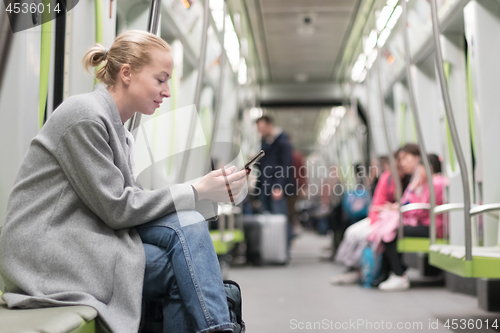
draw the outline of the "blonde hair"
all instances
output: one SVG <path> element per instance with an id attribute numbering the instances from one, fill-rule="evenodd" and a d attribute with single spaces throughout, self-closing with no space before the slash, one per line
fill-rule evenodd
<path id="1" fill-rule="evenodd" d="M 102 63 L 104 64 L 97 72 L 95 76 L 101 82 L 107 86 L 113 87 L 115 84 L 122 65 L 129 64 L 132 70 L 136 71 L 140 71 L 143 67 L 151 62 L 150 51 L 154 49 L 160 49 L 171 53 L 171 48 L 167 42 L 155 35 L 144 31 L 136 30 L 129 30 L 119 35 L 115 40 L 108 51 L 103 45 L 97 43 L 84 55 L 82 62 L 84 69 L 90 73 L 90 67 L 97 67 Z"/>

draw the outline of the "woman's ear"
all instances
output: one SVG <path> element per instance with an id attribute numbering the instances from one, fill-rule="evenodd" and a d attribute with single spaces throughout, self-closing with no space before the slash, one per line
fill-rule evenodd
<path id="1" fill-rule="evenodd" d="M 128 86 L 130 84 L 132 71 L 131 72 L 131 68 L 129 64 L 123 64 L 120 69 L 119 76 L 121 80 L 124 84 Z"/>

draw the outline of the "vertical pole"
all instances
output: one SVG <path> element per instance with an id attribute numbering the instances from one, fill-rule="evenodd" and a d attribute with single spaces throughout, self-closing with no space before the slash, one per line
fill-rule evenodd
<path id="1" fill-rule="evenodd" d="M 198 73 L 195 91 L 194 103 L 195 107 L 196 113 L 195 117 L 190 119 L 190 126 L 188 134 L 186 148 L 184 152 L 183 158 L 178 180 L 180 182 L 185 182 L 186 172 L 190 155 L 190 152 L 195 132 L 197 122 L 196 121 L 196 117 L 199 111 L 200 105 L 201 91 L 204 73 L 206 54 L 207 35 L 208 29 L 210 11 L 209 0 L 204 0 L 204 6 L 203 27 L 198 68 Z"/>
<path id="2" fill-rule="evenodd" d="M 382 117 L 384 128 L 384 132 L 387 146 L 388 150 L 388 156 L 390 164 L 391 172 L 393 179 L 395 183 L 396 192 L 395 194 L 397 203 L 400 204 L 402 193 L 402 187 L 394 156 L 393 150 L 391 146 L 388 130 L 388 126 L 385 114 L 385 105 L 381 82 L 381 69 L 380 62 L 381 54 L 380 49 L 377 45 L 378 56 L 376 61 L 377 67 L 377 74 L 379 97 Z M 398 238 L 401 239 L 403 238 L 402 215 L 398 208 L 399 216 L 399 221 Z"/>
<path id="3" fill-rule="evenodd" d="M 13 36 L 13 31 L 11 27 L 15 26 L 17 19 L 17 15 L 12 15 L 10 22 L 6 11 L 1 13 L 0 14 L 0 90 L 1 92 L 2 82 L 5 77 L 6 66 L 10 53 L 10 47 L 12 42 Z"/>
<path id="4" fill-rule="evenodd" d="M 210 171 L 211 167 L 211 163 L 213 148 L 218 127 L 219 118 L 221 105 L 223 88 L 224 78 L 224 70 L 226 62 L 226 53 L 224 45 L 225 41 L 225 23 L 227 11 L 225 0 L 223 7 L 224 8 L 223 15 L 224 17 L 222 31 L 222 51 L 219 64 L 220 68 L 220 73 L 216 103 L 214 114 L 214 118 L 212 126 L 211 133 L 208 158 L 206 171 Z"/>
<path id="5" fill-rule="evenodd" d="M 365 155 L 365 151 L 363 143 L 363 137 L 361 131 L 361 124 L 357 100 L 354 96 L 351 90 L 351 96 L 350 101 L 352 110 L 354 113 L 355 124 L 356 130 L 356 135 L 358 143 L 360 153 L 362 157 L 364 167 L 367 167 L 368 163 L 368 172 L 369 172 L 369 166 L 370 164 L 369 155 Z M 363 184 L 369 195 L 371 198 L 371 192 L 368 192 L 369 185 L 369 173 L 363 178 Z M 369 159 L 367 161 L 365 157 Z"/>
<path id="6" fill-rule="evenodd" d="M 436 53 L 436 66 L 440 83 L 441 91 L 449 125 L 450 133 L 454 148 L 457 155 L 457 159 L 459 164 L 463 189 L 464 203 L 465 239 L 466 257 L 465 256 L 466 261 L 472 261 L 472 234 L 470 210 L 471 206 L 471 201 L 468 174 L 467 167 L 459 139 L 450 100 L 443 64 L 442 50 L 439 38 L 439 23 L 437 13 L 437 6 L 435 0 L 431 0 L 431 9 L 433 36 Z"/>
<path id="7" fill-rule="evenodd" d="M 403 31 L 405 54 L 405 63 L 409 92 L 410 102 L 417 134 L 418 142 L 421 154 L 421 158 L 424 162 L 424 166 L 427 177 L 427 181 L 429 189 L 430 205 L 430 245 L 434 244 L 436 240 L 436 222 L 434 210 L 436 203 L 435 191 L 433 183 L 433 177 L 428 158 L 423 135 L 419 118 L 411 76 L 411 63 L 407 27 L 407 10 L 406 1 L 404 0 L 400 2 L 402 5 Z M 400 221 L 400 229 L 402 229 L 402 221 Z"/>

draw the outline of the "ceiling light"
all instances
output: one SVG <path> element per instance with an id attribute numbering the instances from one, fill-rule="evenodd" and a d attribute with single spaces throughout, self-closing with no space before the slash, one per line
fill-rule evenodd
<path id="1" fill-rule="evenodd" d="M 366 64 L 366 68 L 369 69 L 371 68 L 377 57 L 378 53 L 378 52 L 375 48 L 369 55 L 367 58 Z"/>
<path id="2" fill-rule="evenodd" d="M 365 50 L 364 50 L 366 54 L 370 54 L 373 49 L 375 48 L 377 41 L 377 32 L 374 30 L 372 30 L 365 42 Z"/>
<path id="3" fill-rule="evenodd" d="M 226 22 L 224 41 L 224 47 L 226 51 L 228 59 L 234 72 L 237 72 L 238 70 L 240 59 L 240 47 L 238 37 L 234 30 L 231 18 L 228 14 L 226 17 Z"/>
<path id="4" fill-rule="evenodd" d="M 366 79 L 367 73 L 368 72 L 366 68 L 362 71 L 362 72 L 358 80 L 359 83 L 361 83 Z"/>
<path id="5" fill-rule="evenodd" d="M 247 82 L 247 66 L 246 62 L 244 58 L 241 58 L 240 61 L 238 73 L 238 83 L 241 85 L 245 85 Z"/>
<path id="6" fill-rule="evenodd" d="M 358 81 L 359 78 L 363 69 L 364 69 L 366 62 L 366 57 L 363 53 L 359 55 L 358 59 L 352 68 L 351 77 L 353 81 Z"/>
<path id="7" fill-rule="evenodd" d="M 258 108 L 254 107 L 250 109 L 249 113 L 252 120 L 255 120 L 259 118 L 263 115 L 263 112 L 261 108 Z"/>
<path id="8" fill-rule="evenodd" d="M 377 43 L 380 48 L 383 47 L 389 36 L 391 32 L 391 30 L 387 29 L 385 29 L 380 35 Z"/>
<path id="9" fill-rule="evenodd" d="M 386 29 L 393 29 L 402 12 L 402 7 L 398 5 L 392 14 L 387 24 Z"/>
<path id="10" fill-rule="evenodd" d="M 393 8 L 388 6 L 385 6 L 380 13 L 378 18 L 376 24 L 378 31 L 382 31 L 386 25 L 393 11 Z"/>
<path id="11" fill-rule="evenodd" d="M 399 0 L 387 0 L 386 5 L 393 8 L 398 4 Z"/>

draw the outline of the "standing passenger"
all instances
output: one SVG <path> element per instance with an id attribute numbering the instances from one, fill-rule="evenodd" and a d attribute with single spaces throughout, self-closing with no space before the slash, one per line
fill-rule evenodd
<path id="1" fill-rule="evenodd" d="M 289 188 L 293 186 L 291 180 L 293 164 L 292 151 L 292 147 L 286 133 L 274 126 L 274 120 L 270 117 L 265 115 L 256 120 L 258 130 L 262 137 L 261 142 L 261 149 L 265 151 L 265 155 L 259 162 L 259 176 L 257 185 L 260 191 L 259 197 L 262 211 L 267 211 L 272 214 L 288 214 L 288 208 L 286 195 L 290 194 Z M 289 250 L 292 234 L 292 228 L 291 221 L 287 222 L 287 244 Z"/>
<path id="2" fill-rule="evenodd" d="M 261 142 L 261 149 L 265 151 L 265 155 L 259 162 L 259 168 L 260 172 L 258 182 L 258 186 L 260 190 L 260 198 L 263 211 L 268 211 L 273 214 L 287 214 L 287 203 L 285 195 L 285 190 L 289 188 L 290 182 L 290 168 L 293 167 L 292 148 L 286 133 L 274 126 L 274 120 L 268 116 L 263 116 L 256 121 L 258 130 L 262 137 Z"/>
<path id="3" fill-rule="evenodd" d="M 219 265 L 204 217 L 194 210 L 196 201 L 207 199 L 222 201 L 228 197 L 222 170 L 212 171 L 194 185 L 180 184 L 156 190 L 143 190 L 134 179 L 130 155 L 133 138 L 123 124 L 137 112 L 151 116 L 164 99 L 171 97 L 168 82 L 172 75 L 173 61 L 169 45 L 157 36 L 141 31 L 128 31 L 118 36 L 109 50 L 97 44 L 88 51 L 83 60 L 86 69 L 102 65 L 95 77 L 105 85 L 98 85 L 94 92 L 68 98 L 53 114 L 32 142 L 18 173 L 8 206 L 8 212 L 0 240 L 0 271 L 6 284 L 6 292 L 3 296 L 9 307 L 34 308 L 46 306 L 89 305 L 98 311 L 98 320 L 108 332 L 135 333 L 139 330 L 142 297 L 163 303 L 164 332 L 232 332 L 237 327 L 231 323 Z M 236 172 L 234 167 L 226 171 L 233 194 L 239 194 L 245 182 L 245 171 Z"/>

